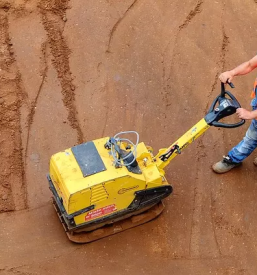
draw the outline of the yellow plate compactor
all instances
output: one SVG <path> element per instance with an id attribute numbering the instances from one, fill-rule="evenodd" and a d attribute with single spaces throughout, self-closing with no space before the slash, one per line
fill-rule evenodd
<path id="1" fill-rule="evenodd" d="M 218 121 L 234 113 L 240 105 L 236 99 L 230 92 L 226 91 L 223 83 L 221 93 L 213 102 L 207 115 L 168 148 L 160 149 L 158 154 L 154 157 L 152 147 L 146 146 L 143 142 L 139 143 L 139 138 L 136 132 L 124 132 L 117 134 L 113 137 L 107 137 L 84 143 L 65 150 L 53 155 L 50 161 L 50 171 L 48 177 L 49 185 L 53 195 L 53 204 L 69 239 L 77 243 L 87 243 L 136 226 L 154 219 L 163 211 L 164 207 L 162 200 L 172 193 L 172 186 L 166 181 L 164 169 L 175 156 L 202 134 L 211 126 L 233 128 L 242 125 L 244 121 L 233 124 L 225 124 Z M 124 137 L 124 133 L 134 133 L 137 139 L 135 143 Z"/>

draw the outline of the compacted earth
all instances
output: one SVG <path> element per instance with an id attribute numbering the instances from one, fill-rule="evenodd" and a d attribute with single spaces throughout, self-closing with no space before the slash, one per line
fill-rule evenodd
<path id="1" fill-rule="evenodd" d="M 211 128 L 170 163 L 166 172 L 167 179 L 174 188 L 173 194 L 165 200 L 166 208 L 161 216 L 146 224 L 89 244 L 77 245 L 69 241 L 53 208 L 46 178 L 49 167 L 49 160 L 52 154 L 80 143 L 106 136 L 114 136 L 118 131 L 135 130 L 140 134 L 140 140 L 153 147 L 155 152 L 170 145 L 204 116 L 213 100 L 220 92 L 219 74 L 249 59 L 257 53 L 257 0 L 251 0 L 86 0 L 0 0 L 0 271 L 0 275 L 19 274 L 167 274 L 187 275 L 192 274 L 257 274 L 257 171 L 252 162 L 254 155 L 250 156 L 242 166 L 224 175 L 213 174 L 210 166 L 219 159 L 243 137 L 249 123 L 236 129 Z M 251 90 L 256 74 L 254 73 L 233 79 L 236 88 L 232 91 L 243 107 L 249 108 Z"/>

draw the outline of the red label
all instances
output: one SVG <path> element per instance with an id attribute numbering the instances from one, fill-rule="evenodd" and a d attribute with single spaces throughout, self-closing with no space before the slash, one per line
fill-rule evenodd
<path id="1" fill-rule="evenodd" d="M 91 211 L 86 215 L 85 219 L 86 221 L 97 218 L 102 216 L 113 212 L 117 210 L 116 205 L 114 204 L 110 205 L 109 205 L 102 208 Z"/>

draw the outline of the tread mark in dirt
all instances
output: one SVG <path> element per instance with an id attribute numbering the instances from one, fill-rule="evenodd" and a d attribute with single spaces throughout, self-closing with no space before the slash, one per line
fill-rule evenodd
<path id="1" fill-rule="evenodd" d="M 104 126 L 102 131 L 102 135 L 100 136 L 104 137 L 105 136 L 104 134 L 107 126 L 107 122 L 108 118 L 109 110 L 108 106 L 103 106 L 106 108 L 105 119 Z M 108 83 L 106 80 L 106 83 L 104 87 L 103 86 L 103 90 L 106 90 L 108 93 Z"/>
<path id="2" fill-rule="evenodd" d="M 196 14 L 201 12 L 201 7 L 203 3 L 203 0 L 198 0 L 198 1 L 194 9 L 190 11 L 190 12 L 186 18 L 186 19 L 183 24 L 182 23 L 179 27 L 179 30 L 181 30 L 187 27 L 188 25 L 191 21 L 196 15 Z"/>
<path id="3" fill-rule="evenodd" d="M 228 45 L 229 45 L 229 38 L 226 34 L 224 27 L 223 25 L 222 28 L 223 37 L 221 49 L 218 61 L 217 62 L 217 66 L 218 70 L 215 76 L 214 83 L 213 83 L 210 91 L 207 97 L 208 97 L 208 99 L 212 96 L 213 91 L 215 90 L 217 85 L 219 73 L 224 70 L 225 64 L 225 57 Z M 207 112 L 209 103 L 209 100 L 208 101 L 207 106 L 206 105 L 205 112 Z"/>
<path id="4" fill-rule="evenodd" d="M 42 21 L 48 37 L 48 40 L 53 58 L 52 62 L 57 72 L 58 77 L 62 88 L 63 100 L 64 105 L 68 111 L 68 120 L 72 128 L 77 131 L 77 137 L 78 143 L 82 143 L 84 139 L 80 124 L 78 120 L 76 108 L 75 103 L 75 87 L 72 82 L 72 74 L 70 70 L 69 61 L 69 57 L 70 51 L 65 40 L 63 36 L 63 30 L 60 25 L 63 20 L 65 16 L 66 10 L 68 7 L 68 0 L 57 0 L 53 1 L 47 0 L 41 0 L 38 5 L 41 12 L 42 17 Z M 56 20 L 56 15 L 58 16 L 58 20 Z"/>
<path id="5" fill-rule="evenodd" d="M 174 48 L 171 60 L 169 63 L 171 64 L 175 54 L 175 49 L 177 45 L 177 42 L 180 32 L 187 27 L 192 20 L 196 15 L 202 11 L 201 9 L 202 5 L 205 2 L 202 0 L 198 0 L 194 9 L 190 11 L 183 23 L 180 25 L 179 25 L 177 33 L 176 32 L 175 37 Z M 170 74 L 166 80 L 166 76 L 165 61 L 164 63 L 166 52 L 168 51 L 172 38 L 171 38 L 167 44 L 164 51 L 162 55 L 163 72 L 162 76 L 163 88 L 165 94 L 164 97 L 166 102 L 169 102 L 167 98 L 168 94 L 169 85 L 168 83 L 171 77 Z"/>
<path id="6" fill-rule="evenodd" d="M 114 35 L 118 27 L 124 19 L 128 13 L 130 11 L 131 11 L 138 1 L 139 0 L 134 0 L 134 1 L 128 8 L 125 12 L 122 17 L 119 18 L 117 22 L 116 22 L 111 30 L 110 34 L 109 35 L 108 47 L 107 48 L 106 53 L 111 53 L 110 49 L 112 40 L 113 40 Z"/>
<path id="7" fill-rule="evenodd" d="M 106 108 L 106 112 L 104 126 L 102 133 L 102 135 L 100 136 L 104 137 L 104 135 L 106 128 L 108 118 L 108 114 L 109 110 L 110 109 Z"/>
<path id="8" fill-rule="evenodd" d="M 30 108 L 30 112 L 28 116 L 27 123 L 28 128 L 27 132 L 27 136 L 25 152 L 25 168 L 26 166 L 27 152 L 28 148 L 30 133 L 31 126 L 33 122 L 33 120 L 35 113 L 35 109 L 37 105 L 37 102 L 41 92 L 48 71 L 47 58 L 46 47 L 47 49 L 47 42 L 43 42 L 41 46 L 42 59 L 43 67 L 41 74 L 42 74 L 42 78 L 38 91 L 34 100 L 31 104 Z"/>
<path id="9" fill-rule="evenodd" d="M 13 53 L 12 45 L 9 34 L 9 26 L 7 10 L 4 8 L 0 10 L 0 44 L 1 48 L 0 61 L 0 66 L 2 74 L 0 85 L 1 86 L 0 103 L 0 154 L 1 158 L 0 189 L 0 213 L 10 211 L 21 210 L 26 208 L 25 180 L 24 175 L 24 165 L 22 153 L 21 124 L 20 109 L 24 95 L 22 88 L 20 75 L 17 69 Z M 9 98 L 13 98 L 11 102 Z"/>
<path id="10" fill-rule="evenodd" d="M 202 197 L 203 187 L 200 180 L 197 180 L 201 174 L 201 169 L 201 165 L 200 160 L 206 155 L 198 155 L 197 160 L 197 164 L 196 179 L 197 185 L 194 191 L 194 209 L 193 213 L 191 233 L 190 248 L 190 254 L 199 255 L 200 251 L 199 250 L 199 245 L 196 243 L 200 235 L 200 229 L 198 225 L 198 221 L 200 220 L 201 216 Z M 225 32 L 224 26 L 222 26 L 222 33 L 223 35 L 221 48 L 219 57 L 217 63 L 217 67 L 221 69 L 218 70 L 224 69 L 225 63 L 225 57 L 229 40 Z M 217 250 L 220 255 L 221 253 L 220 248 L 217 240 L 216 233 L 213 221 L 213 215 L 211 215 L 212 229 Z M 215 78 L 212 88 L 208 96 L 208 100 L 205 111 L 207 111 L 209 103 L 209 100 L 217 84 L 218 78 L 218 72 L 217 71 Z M 203 141 L 204 137 L 198 141 L 197 148 L 197 152 L 202 152 L 204 147 Z M 211 198 L 210 207 L 213 213 L 213 201 L 212 194 L 210 194 Z"/>
<path id="11" fill-rule="evenodd" d="M 219 59 L 217 62 L 217 68 L 221 68 L 217 72 L 215 76 L 214 82 L 211 89 L 210 93 L 208 95 L 208 99 L 211 97 L 213 92 L 216 88 L 218 80 L 219 73 L 224 70 L 225 64 L 225 59 L 227 48 L 230 42 L 229 43 L 229 38 L 226 34 L 225 30 L 224 25 L 222 26 L 223 38 L 222 45 L 220 54 Z M 223 143 L 226 144 L 225 137 L 225 132 L 223 127 L 222 129 L 222 133 Z M 210 100 L 208 100 L 205 110 L 207 112 Z M 216 146 L 214 145 L 213 149 L 215 149 Z"/>
<path id="12" fill-rule="evenodd" d="M 214 236 L 215 242 L 219 252 L 219 255 L 223 256 L 222 255 L 221 250 L 218 242 L 215 226 L 215 219 L 214 221 L 215 217 L 215 202 L 212 191 L 211 194 L 211 220 Z"/>

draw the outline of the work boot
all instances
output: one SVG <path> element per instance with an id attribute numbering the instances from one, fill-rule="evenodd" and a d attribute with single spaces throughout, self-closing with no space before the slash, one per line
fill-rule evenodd
<path id="1" fill-rule="evenodd" d="M 225 173 L 229 171 L 233 168 L 237 167 L 241 165 L 241 163 L 236 163 L 232 161 L 229 157 L 230 156 L 223 156 L 223 160 L 222 160 L 218 162 L 212 166 L 213 171 L 217 173 Z M 257 164 L 257 158 L 256 160 L 256 166 Z"/>

